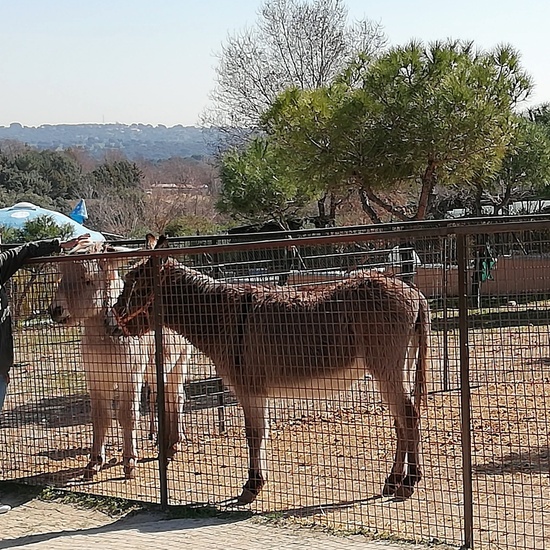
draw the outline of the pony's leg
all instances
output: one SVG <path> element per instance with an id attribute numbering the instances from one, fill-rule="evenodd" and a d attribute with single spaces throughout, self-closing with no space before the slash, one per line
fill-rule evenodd
<path id="1" fill-rule="evenodd" d="M 119 384 L 120 401 L 118 412 L 118 420 L 123 432 L 123 465 L 124 475 L 126 479 L 133 479 L 135 476 L 135 468 L 137 456 L 136 432 L 139 415 L 139 408 L 141 380 L 133 376 Z"/>
<path id="2" fill-rule="evenodd" d="M 157 411 L 156 376 L 155 353 L 154 340 L 147 338 L 149 339 L 143 344 L 150 347 L 146 347 L 148 356 L 145 368 L 144 377 L 146 381 L 145 384 L 148 390 L 149 418 L 149 426 L 148 439 L 158 444 L 158 427 L 157 422 L 158 416 Z"/>
<path id="3" fill-rule="evenodd" d="M 144 381 L 141 391 L 140 398 L 140 414 L 147 414 L 149 419 L 148 434 L 148 440 L 154 441 L 157 432 L 155 402 L 153 389 L 148 381 Z"/>
<path id="4" fill-rule="evenodd" d="M 158 438 L 157 413 L 158 413 L 157 404 L 157 399 L 156 390 L 150 385 L 148 385 L 148 389 L 149 393 L 148 397 L 149 401 L 149 422 L 148 439 L 151 441 L 156 441 L 158 444 L 157 436 Z"/>
<path id="5" fill-rule="evenodd" d="M 183 423 L 183 416 L 186 397 L 184 387 L 184 383 L 188 375 L 189 352 L 184 352 L 179 354 L 177 359 L 171 370 L 167 373 L 167 393 L 168 441 L 167 454 L 168 458 L 172 458 L 176 451 L 178 443 L 186 439 Z"/>
<path id="6" fill-rule="evenodd" d="M 183 431 L 183 411 L 185 395 L 180 373 L 172 371 L 168 374 L 165 394 L 166 400 L 166 439 L 164 443 L 166 451 L 166 455 L 169 460 L 173 458 L 177 451 L 179 442 L 185 439 Z"/>
<path id="7" fill-rule="evenodd" d="M 110 422 L 111 392 L 93 386 L 89 386 L 89 390 L 91 403 L 91 411 L 92 429 L 93 433 L 90 459 L 84 471 L 83 477 L 87 480 L 92 479 L 105 463 L 105 443 L 106 433 Z"/>
<path id="8" fill-rule="evenodd" d="M 266 397 L 247 397 L 241 400 L 241 404 L 244 412 L 246 437 L 249 453 L 249 460 L 248 479 L 244 486 L 241 494 L 237 499 L 238 504 L 247 504 L 253 502 L 261 490 L 267 479 L 265 466 L 265 446 L 268 435 L 266 401 Z"/>

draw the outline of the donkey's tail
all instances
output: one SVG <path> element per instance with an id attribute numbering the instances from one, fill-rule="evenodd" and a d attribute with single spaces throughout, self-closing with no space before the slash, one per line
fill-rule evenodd
<path id="1" fill-rule="evenodd" d="M 431 328 L 430 311 L 428 301 L 422 293 L 418 290 L 419 307 L 418 316 L 415 325 L 415 331 L 418 341 L 418 351 L 414 387 L 414 405 L 418 414 L 420 414 L 420 409 L 426 404 L 427 394 L 427 374 L 430 362 L 430 336 Z"/>

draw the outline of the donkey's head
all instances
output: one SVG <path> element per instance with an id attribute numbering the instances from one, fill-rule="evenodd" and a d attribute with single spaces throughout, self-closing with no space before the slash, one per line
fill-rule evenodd
<path id="1" fill-rule="evenodd" d="M 56 322 L 69 325 L 73 325 L 95 316 L 104 314 L 107 308 L 111 306 L 122 289 L 122 280 L 118 274 L 118 267 L 122 260 L 105 257 L 97 259 L 81 259 L 70 262 L 59 262 L 61 279 L 53 299 L 48 309 L 51 317 Z M 114 252 L 122 250 L 111 246 L 95 244 L 83 251 L 79 250 L 78 253 L 84 252 L 91 253 Z"/>
<path id="2" fill-rule="evenodd" d="M 107 321 L 113 334 L 123 334 L 127 336 L 140 336 L 153 329 L 152 322 L 152 313 L 154 297 L 154 271 L 169 265 L 171 259 L 149 258 L 134 266 L 125 276 L 123 289 L 116 302 L 107 315 Z M 167 238 L 162 236 L 156 241 L 152 236 L 148 235 L 149 248 L 160 248 L 167 247 Z"/>

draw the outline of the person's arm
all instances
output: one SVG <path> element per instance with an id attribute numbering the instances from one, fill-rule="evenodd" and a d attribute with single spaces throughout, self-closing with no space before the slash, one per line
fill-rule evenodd
<path id="1" fill-rule="evenodd" d="M 53 253 L 61 251 L 60 240 L 55 238 L 54 240 L 33 242 L 24 244 L 15 248 L 4 251 L 0 254 L 0 284 L 4 285 L 10 278 L 28 259 L 41 256 L 47 256 Z"/>
<path id="2" fill-rule="evenodd" d="M 0 255 L 0 285 L 4 285 L 15 272 L 28 260 L 35 257 L 48 256 L 54 253 L 58 253 L 63 249 L 70 249 L 83 242 L 89 240 L 89 233 L 76 238 L 63 242 L 58 239 L 30 242 L 9 250 L 3 251 Z"/>

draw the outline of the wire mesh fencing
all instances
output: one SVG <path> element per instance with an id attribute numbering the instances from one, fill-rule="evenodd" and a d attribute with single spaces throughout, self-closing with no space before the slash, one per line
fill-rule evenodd
<path id="1" fill-rule="evenodd" d="M 549 426 L 547 405 L 549 386 L 550 219 L 515 223 L 422 225 L 384 231 L 360 228 L 250 243 L 234 236 L 224 242 L 187 242 L 185 247 L 121 251 L 117 247 L 34 262 L 9 281 L 17 356 L 0 424 L 0 478 L 164 504 L 242 505 L 295 522 L 370 533 L 375 536 L 479 548 L 543 548 L 548 544 Z"/>

